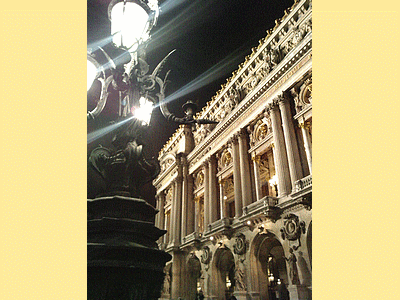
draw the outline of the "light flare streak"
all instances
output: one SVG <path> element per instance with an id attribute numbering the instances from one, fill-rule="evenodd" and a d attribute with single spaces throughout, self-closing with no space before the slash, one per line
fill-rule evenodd
<path id="1" fill-rule="evenodd" d="M 87 144 L 89 144 L 102 137 L 111 132 L 115 130 L 126 123 L 134 118 L 133 116 L 114 124 L 109 125 L 105 127 L 90 133 L 87 136 Z"/>

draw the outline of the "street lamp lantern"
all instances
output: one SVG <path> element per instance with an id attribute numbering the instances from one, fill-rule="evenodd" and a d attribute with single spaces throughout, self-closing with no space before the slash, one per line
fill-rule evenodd
<path id="1" fill-rule="evenodd" d="M 113 0 L 108 7 L 108 15 L 111 22 L 111 33 L 113 37 L 113 42 L 116 46 L 125 48 L 132 52 L 136 51 L 139 45 L 147 40 L 150 36 L 149 34 L 151 29 L 156 23 L 159 12 L 157 0 L 149 0 L 145 1 L 141 0 Z"/>

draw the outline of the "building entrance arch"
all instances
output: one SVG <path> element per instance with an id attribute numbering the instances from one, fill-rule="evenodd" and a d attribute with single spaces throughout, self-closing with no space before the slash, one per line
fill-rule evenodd
<path id="1" fill-rule="evenodd" d="M 221 247 L 216 250 L 214 259 L 212 265 L 212 282 L 209 287 L 212 289 L 212 293 L 218 300 L 222 300 L 229 299 L 232 295 L 234 290 L 235 282 L 234 276 L 235 268 L 235 264 L 234 257 L 231 250 L 226 247 Z"/>
<path id="2" fill-rule="evenodd" d="M 274 300 L 278 299 L 277 296 L 278 290 L 282 284 L 288 285 L 289 281 L 287 272 L 283 246 L 277 238 L 272 234 L 259 234 L 254 239 L 250 249 L 250 281 L 249 292 L 255 294 L 259 294 L 261 300 Z"/>
<path id="3" fill-rule="evenodd" d="M 197 294 L 200 289 L 201 264 L 199 259 L 192 252 L 188 257 L 187 261 L 187 265 L 188 275 L 186 284 L 187 286 L 185 299 L 190 300 L 194 300 L 197 298 Z"/>

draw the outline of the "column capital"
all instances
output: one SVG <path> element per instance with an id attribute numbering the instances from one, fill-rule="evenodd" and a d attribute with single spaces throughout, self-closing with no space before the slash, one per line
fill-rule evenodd
<path id="1" fill-rule="evenodd" d="M 243 138 L 243 137 L 247 137 L 248 134 L 246 129 L 245 128 L 241 128 L 238 133 L 238 137 Z"/>
<path id="2" fill-rule="evenodd" d="M 251 157 L 252 161 L 253 161 L 258 164 L 259 164 L 260 160 L 260 155 L 257 155 L 253 153 Z"/>
<path id="3" fill-rule="evenodd" d="M 209 158 L 208 157 L 206 161 L 209 163 L 210 166 L 213 162 L 214 164 L 217 160 L 215 155 L 211 155 Z"/>
<path id="4" fill-rule="evenodd" d="M 271 103 L 270 103 L 266 106 L 266 110 L 269 114 L 273 111 L 278 111 L 279 108 L 278 103 L 278 99 L 276 98 L 274 99 L 273 99 Z"/>
<path id="5" fill-rule="evenodd" d="M 237 140 L 238 136 L 238 133 L 237 133 L 233 134 L 233 135 L 229 140 L 229 142 L 233 144 L 237 144 L 238 142 L 238 138 Z"/>
<path id="6" fill-rule="evenodd" d="M 160 191 L 159 191 L 156 196 L 162 198 L 164 198 L 166 195 L 166 191 L 164 190 Z"/>
<path id="7" fill-rule="evenodd" d="M 221 186 L 222 185 L 225 183 L 226 179 L 220 178 L 219 178 L 218 182 Z"/>

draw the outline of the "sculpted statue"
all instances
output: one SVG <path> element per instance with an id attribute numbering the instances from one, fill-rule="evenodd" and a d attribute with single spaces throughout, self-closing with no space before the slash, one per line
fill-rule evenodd
<path id="1" fill-rule="evenodd" d="M 240 259 L 237 264 L 235 270 L 235 289 L 239 291 L 242 291 L 246 290 L 245 272 L 243 266 L 243 260 Z"/>
<path id="2" fill-rule="evenodd" d="M 288 258 L 285 257 L 285 259 L 288 263 L 289 269 L 289 276 L 292 284 L 295 285 L 300 284 L 299 279 L 297 265 L 297 259 L 292 248 L 288 248 L 290 253 Z"/>
<path id="3" fill-rule="evenodd" d="M 164 283 L 162 292 L 165 294 L 170 294 L 170 284 L 171 278 L 169 272 L 166 272 L 164 280 Z"/>

